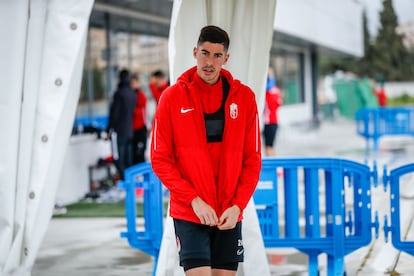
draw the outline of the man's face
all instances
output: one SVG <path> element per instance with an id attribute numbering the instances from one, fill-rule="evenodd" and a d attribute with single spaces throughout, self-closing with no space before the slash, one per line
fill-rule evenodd
<path id="1" fill-rule="evenodd" d="M 194 47 L 193 54 L 197 61 L 197 72 L 200 78 L 205 82 L 209 84 L 213 84 L 217 82 L 222 66 L 228 61 L 229 55 L 225 51 L 223 45 L 218 43 L 205 42 L 198 47 Z"/>
<path id="2" fill-rule="evenodd" d="M 138 89 L 140 85 L 139 82 L 140 81 L 134 78 L 132 78 L 130 82 L 130 86 L 135 89 Z"/>

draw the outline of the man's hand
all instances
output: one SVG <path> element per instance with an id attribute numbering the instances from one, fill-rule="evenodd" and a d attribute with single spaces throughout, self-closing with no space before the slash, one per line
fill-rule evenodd
<path id="1" fill-rule="evenodd" d="M 199 197 L 196 197 L 196 198 L 192 200 L 191 205 L 193 209 L 194 212 L 200 220 L 201 224 L 206 225 L 212 226 L 216 226 L 217 225 L 219 220 L 218 219 L 217 215 L 212 207 L 210 206 L 203 200 Z"/>
<path id="2" fill-rule="evenodd" d="M 236 226 L 238 218 L 241 212 L 240 208 L 236 205 L 233 205 L 233 206 L 225 210 L 221 216 L 219 220 L 218 227 L 221 230 L 225 230 L 232 229 Z"/>

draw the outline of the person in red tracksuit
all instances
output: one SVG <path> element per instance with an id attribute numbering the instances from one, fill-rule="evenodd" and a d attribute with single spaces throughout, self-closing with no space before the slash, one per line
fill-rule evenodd
<path id="1" fill-rule="evenodd" d="M 149 83 L 149 87 L 156 104 L 158 104 L 158 103 L 163 91 L 169 86 L 169 83 L 163 71 L 159 70 L 155 70 L 151 75 Z"/>
<path id="2" fill-rule="evenodd" d="M 385 107 L 387 104 L 387 96 L 384 88 L 384 84 L 382 82 L 377 90 L 375 87 L 372 89 L 373 93 L 377 96 L 378 104 L 381 107 Z"/>
<path id="3" fill-rule="evenodd" d="M 255 95 L 250 88 L 232 77 L 231 73 L 221 67 L 228 61 L 229 37 L 225 31 L 218 27 L 209 25 L 201 29 L 197 45 L 192 52 L 198 64 L 182 74 L 174 85 L 166 89 L 161 96 L 153 121 L 151 147 L 151 162 L 153 170 L 170 192 L 170 215 L 173 219 L 175 232 L 179 253 L 180 263 L 187 275 L 235 275 L 239 262 L 243 261 L 243 243 L 241 233 L 241 221 L 243 217 L 243 211 L 253 194 L 259 179 L 261 167 L 261 146 L 259 121 Z"/>
<path id="4" fill-rule="evenodd" d="M 265 151 L 265 156 L 274 156 L 277 154 L 274 150 L 274 142 L 277 134 L 278 126 L 278 110 L 282 103 L 282 94 L 280 90 L 276 85 L 276 81 L 272 69 L 269 69 L 267 81 L 265 101 L 265 105 L 263 114 L 264 120 L 264 128 L 263 135 L 264 133 Z"/>
<path id="5" fill-rule="evenodd" d="M 146 161 L 145 154 L 147 146 L 147 135 L 146 116 L 146 112 L 147 98 L 144 92 L 140 86 L 139 76 L 136 74 L 131 75 L 131 86 L 135 92 L 137 100 L 133 115 L 133 121 L 132 119 L 134 133 L 133 134 L 133 164 L 141 163 Z"/>

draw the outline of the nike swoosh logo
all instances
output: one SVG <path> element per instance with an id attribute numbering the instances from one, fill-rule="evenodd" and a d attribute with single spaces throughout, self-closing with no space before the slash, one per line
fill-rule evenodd
<path id="1" fill-rule="evenodd" d="M 182 107 L 181 110 L 181 112 L 182 114 L 190 112 L 194 110 L 194 108 L 188 108 L 186 109 Z"/>
<path id="2" fill-rule="evenodd" d="M 236 253 L 238 254 L 236 255 L 240 255 L 243 254 L 244 250 L 245 249 L 238 249 Z"/>

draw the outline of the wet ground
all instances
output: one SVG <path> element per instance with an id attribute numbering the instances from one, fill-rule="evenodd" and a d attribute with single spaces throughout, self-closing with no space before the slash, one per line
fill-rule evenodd
<path id="1" fill-rule="evenodd" d="M 152 275 L 153 261 L 151 257 L 130 247 L 125 239 L 120 238 L 120 232 L 125 230 L 125 218 L 109 219 L 94 218 L 78 219 L 52 219 L 32 272 L 32 276 L 45 276 L 74 275 L 79 276 Z M 375 159 L 381 171 L 384 164 L 390 169 L 409 163 L 414 162 L 414 139 L 410 137 L 386 137 L 380 140 L 380 152 L 366 154 L 366 141 L 357 135 L 353 120 L 337 119 L 332 121 L 322 122 L 319 128 L 314 128 L 305 123 L 292 126 L 281 126 L 276 143 L 276 150 L 279 157 L 297 156 L 320 157 L 331 157 L 344 158 L 371 165 Z M 390 242 L 386 243 L 381 229 L 378 239 L 373 238 L 371 244 L 347 255 L 345 259 L 347 275 L 380 275 L 398 273 L 405 275 L 414 275 L 414 257 L 395 249 Z M 271 270 L 271 275 L 307 275 L 307 256 L 291 248 L 266 249 Z M 402 228 L 403 238 L 414 241 L 414 232 L 412 224 L 414 211 L 414 177 L 410 176 L 401 184 L 401 209 L 404 210 Z M 389 194 L 381 186 L 372 189 L 372 208 L 379 211 L 381 228 L 382 230 L 383 215 L 389 213 Z M 326 256 L 320 255 L 320 275 L 326 275 Z"/>

